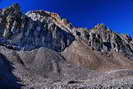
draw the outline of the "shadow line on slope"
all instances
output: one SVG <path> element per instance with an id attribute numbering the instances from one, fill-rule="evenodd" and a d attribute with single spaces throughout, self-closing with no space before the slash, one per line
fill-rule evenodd
<path id="1" fill-rule="evenodd" d="M 12 73 L 15 68 L 13 67 L 13 63 L 12 63 L 9 61 L 8 60 L 4 55 L 0 53 L 0 89 L 21 89 L 22 86 L 25 86 L 21 84 L 21 80 L 18 78 Z"/>

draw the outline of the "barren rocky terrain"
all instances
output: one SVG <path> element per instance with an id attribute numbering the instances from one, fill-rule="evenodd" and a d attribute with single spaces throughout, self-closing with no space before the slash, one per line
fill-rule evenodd
<path id="1" fill-rule="evenodd" d="M 17 3 L 7 8 L 0 9 L 0 89 L 133 89 L 133 38 L 126 34 L 122 34 L 114 32 L 108 27 L 103 24 L 98 24 L 93 28 L 89 29 L 76 27 L 71 24 L 67 19 L 61 17 L 56 13 L 41 10 L 31 11 L 24 13 L 22 12 L 20 7 Z"/>

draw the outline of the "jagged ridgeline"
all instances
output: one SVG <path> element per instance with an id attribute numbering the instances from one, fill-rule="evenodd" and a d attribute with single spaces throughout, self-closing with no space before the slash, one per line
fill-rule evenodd
<path id="1" fill-rule="evenodd" d="M 95 84 L 97 84 L 98 89 L 103 89 L 100 87 L 105 87 L 105 89 L 109 86 L 112 87 L 123 86 L 124 83 L 118 80 L 125 78 L 126 82 L 133 81 L 132 74 L 133 76 L 133 38 L 128 35 L 116 33 L 111 30 L 106 25 L 102 24 L 97 24 L 94 28 L 90 29 L 76 27 L 71 24 L 67 19 L 61 17 L 56 13 L 40 10 L 30 11 L 26 13 L 22 12 L 20 7 L 17 3 L 11 6 L 0 10 L 0 60 L 1 58 L 0 65 L 0 75 L 4 78 L 0 78 L 0 82 L 3 86 L 0 85 L 0 88 L 4 89 L 28 89 L 32 88 L 39 89 L 44 89 L 49 87 L 52 89 L 68 89 L 72 86 L 72 89 L 90 89 L 95 87 Z M 119 81 L 116 85 L 112 85 L 112 80 Z M 13 82 L 10 85 L 9 82 Z M 128 87 L 127 85 L 124 87 Z M 17 83 L 20 82 L 20 84 Z M 75 86 L 72 85 L 75 84 Z"/>
<path id="2" fill-rule="evenodd" d="M 1 44 L 8 46 L 12 48 L 20 50 L 20 49 L 29 50 L 30 50 L 41 47 L 46 47 L 52 49 L 56 51 L 62 51 L 68 46 L 78 37 L 86 41 L 88 46 L 90 46 L 94 49 L 98 50 L 99 51 L 111 51 L 111 50 L 123 52 L 130 54 L 132 54 L 133 50 L 132 44 L 133 44 L 131 36 L 120 34 L 113 32 L 103 24 L 99 24 L 90 30 L 82 28 L 77 28 L 75 27 L 65 19 L 61 18 L 58 14 L 40 10 L 36 11 L 30 11 L 25 14 L 21 12 L 20 6 L 18 4 L 14 4 L 8 8 L 2 9 L 0 12 L 0 28 L 1 28 L 0 32 L 1 40 Z"/>

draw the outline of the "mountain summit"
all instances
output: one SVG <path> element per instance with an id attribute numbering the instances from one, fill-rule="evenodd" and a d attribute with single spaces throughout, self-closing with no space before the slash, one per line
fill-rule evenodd
<path id="1" fill-rule="evenodd" d="M 31 11 L 27 12 L 26 14 L 22 12 L 18 4 L 15 4 L 7 8 L 0 10 L 0 60 L 1 58 L 0 64 L 1 68 L 0 73 L 0 84 L 1 82 L 0 88 L 5 89 L 32 89 L 30 88 L 39 89 L 49 89 L 47 88 L 54 89 L 94 89 L 92 88 L 99 89 L 112 89 L 120 88 L 123 86 L 127 88 L 131 88 L 132 84 L 126 85 L 128 81 L 133 82 L 133 39 L 128 35 L 121 34 L 114 32 L 104 24 L 97 24 L 93 29 L 88 29 L 76 27 L 70 23 L 67 19 L 63 18 L 56 13 L 41 10 Z M 113 84 L 113 81 L 116 81 L 116 84 Z M 122 79 L 126 81 L 122 82 Z"/>

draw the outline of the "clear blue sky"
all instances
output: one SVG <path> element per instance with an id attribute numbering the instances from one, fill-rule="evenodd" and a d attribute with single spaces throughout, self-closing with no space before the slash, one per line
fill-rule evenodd
<path id="1" fill-rule="evenodd" d="M 125 33 L 127 33 L 133 36 L 133 0 L 0 0 L 0 8 L 3 8 L 8 6 L 14 3 L 20 3 L 21 6 L 23 11 L 25 12 L 29 10 L 36 10 L 41 9 L 50 11 L 59 13 L 61 16 L 66 18 L 70 21 L 76 26 L 91 28 L 92 27 L 96 24 L 100 23 L 104 23 L 105 24 L 110 28 L 116 32 Z"/>

